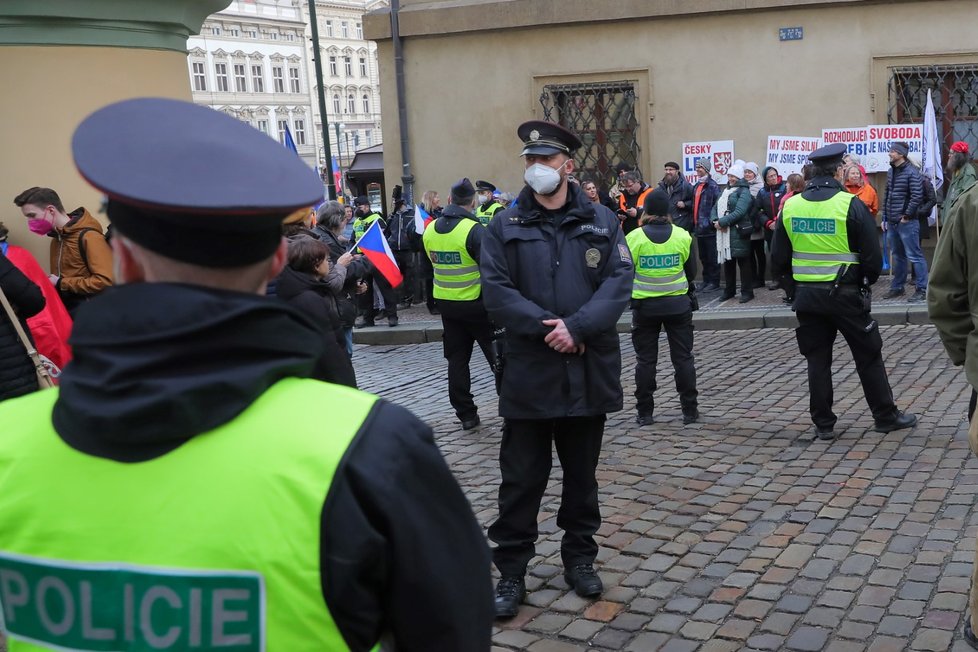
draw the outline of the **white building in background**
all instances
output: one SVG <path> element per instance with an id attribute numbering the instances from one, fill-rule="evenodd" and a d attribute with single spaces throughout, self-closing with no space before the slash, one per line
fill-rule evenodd
<path id="1" fill-rule="evenodd" d="M 362 24 L 363 13 L 388 6 L 387 0 L 315 0 L 326 100 L 326 107 L 331 152 L 339 161 L 344 172 L 348 167 L 356 151 L 382 142 L 379 74 L 375 42 L 364 40 Z M 309 24 L 308 2 L 304 0 L 300 3 L 306 25 L 306 45 L 308 49 L 309 74 L 313 87 L 314 126 L 319 137 L 322 121 L 320 116 L 314 66 L 314 53 Z"/>
<path id="2" fill-rule="evenodd" d="M 311 167 L 318 164 L 317 151 L 320 145 L 313 128 L 313 105 L 307 61 L 306 26 L 296 0 L 234 0 L 227 9 L 209 16 L 204 23 L 200 35 L 188 38 L 188 67 L 194 102 L 226 112 L 284 143 L 286 124 L 291 132 L 299 154 Z"/>

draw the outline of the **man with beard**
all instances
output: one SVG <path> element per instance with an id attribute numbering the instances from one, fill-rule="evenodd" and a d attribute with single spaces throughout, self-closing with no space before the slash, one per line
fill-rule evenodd
<path id="1" fill-rule="evenodd" d="M 693 188 L 680 172 L 680 167 L 678 163 L 671 161 L 664 164 L 664 175 L 658 186 L 669 198 L 669 214 L 674 225 L 683 229 L 692 234 L 694 230 L 694 225 L 692 220 L 693 194 Z"/>
<path id="2" fill-rule="evenodd" d="M 496 588 L 496 617 L 514 617 L 526 592 L 524 575 L 535 550 L 538 511 L 550 475 L 552 450 L 555 446 L 563 469 L 563 490 L 556 523 L 565 530 L 561 548 L 565 580 L 582 597 L 598 596 L 604 588 L 593 566 L 599 548 L 593 538 L 601 523 L 595 474 L 607 413 L 622 409 L 621 360 L 616 323 L 630 299 L 633 272 L 631 258 L 615 216 L 606 208 L 589 200 L 579 186 L 566 180 L 574 170 L 573 152 L 581 146 L 578 136 L 557 124 L 531 120 L 518 128 L 525 163 L 524 186 L 514 207 L 502 211 L 491 221 L 482 245 L 481 269 L 483 300 L 494 324 L 505 328 L 505 358 L 501 377 L 499 411 L 505 422 L 499 457 L 502 480 L 499 492 L 499 516 L 489 529 L 489 537 L 496 545 L 493 559 L 502 576 Z"/>

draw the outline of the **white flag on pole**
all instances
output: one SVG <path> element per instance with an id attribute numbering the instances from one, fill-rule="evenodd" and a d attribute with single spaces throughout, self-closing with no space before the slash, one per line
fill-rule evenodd
<path id="1" fill-rule="evenodd" d="M 941 159 L 941 150 L 938 136 L 935 111 L 933 103 L 931 90 L 929 88 L 924 115 L 923 131 L 922 174 L 929 179 L 934 187 L 935 193 L 940 190 L 944 180 Z M 937 208 L 936 205 L 928 219 L 928 223 L 933 226 L 936 222 L 937 216 Z"/>

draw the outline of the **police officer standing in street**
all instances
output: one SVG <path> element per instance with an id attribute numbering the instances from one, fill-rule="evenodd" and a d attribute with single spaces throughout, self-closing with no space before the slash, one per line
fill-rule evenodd
<path id="1" fill-rule="evenodd" d="M 496 617 L 514 617 L 525 594 L 524 574 L 536 547 L 538 512 L 551 470 L 552 447 L 556 449 L 563 471 L 563 487 L 556 524 L 564 530 L 561 549 L 565 580 L 580 596 L 597 596 L 604 588 L 592 565 L 599 550 L 594 538 L 601 522 L 595 473 L 600 452 L 606 413 L 622 409 L 621 358 L 616 324 L 628 302 L 632 283 L 631 257 L 614 213 L 590 201 L 578 185 L 567 182 L 574 169 L 573 152 L 581 146 L 578 136 L 557 124 L 531 120 L 518 128 L 525 165 L 525 183 L 515 205 L 497 214 L 487 229 L 481 262 L 484 301 L 493 323 L 506 329 L 506 359 L 502 370 L 499 411 L 504 420 L 500 457 L 499 517 L 489 528 L 489 538 L 495 543 L 494 562 L 501 575 L 496 588 Z"/>
<path id="2" fill-rule="evenodd" d="M 478 343 L 488 362 L 492 366 L 491 340 L 492 330 L 482 299 L 479 263 L 485 228 L 471 212 L 475 208 L 476 191 L 467 177 L 451 187 L 450 202 L 438 219 L 426 229 L 423 238 L 424 249 L 433 266 L 433 293 L 443 324 L 443 351 L 448 363 L 449 399 L 464 430 L 473 429 L 480 424 L 478 409 L 471 394 L 470 361 L 474 344 Z"/>
<path id="3" fill-rule="evenodd" d="M 488 181 L 478 180 L 476 183 L 476 189 L 478 193 L 478 206 L 475 213 L 476 216 L 483 225 L 487 226 L 497 212 L 505 207 L 495 199 L 496 186 Z"/>
<path id="4" fill-rule="evenodd" d="M 288 250 L 280 228 L 286 215 L 322 199 L 322 182 L 303 162 L 268 136 L 218 111 L 173 99 L 141 98 L 115 103 L 88 116 L 72 137 L 74 159 L 80 174 L 107 197 L 117 286 L 86 304 L 74 322 L 72 363 L 63 371 L 60 387 L 0 403 L 0 576 L 4 577 L 4 632 L 16 651 L 23 642 L 46 649 L 351 650 L 391 649 L 489 652 L 492 616 L 489 552 L 480 528 L 433 440 L 431 430 L 406 410 L 353 389 L 314 380 L 322 328 L 301 312 L 263 296 L 266 284 L 283 268 Z"/>
<path id="5" fill-rule="evenodd" d="M 639 228 L 625 236 L 636 269 L 631 297 L 633 313 L 632 340 L 637 360 L 635 372 L 636 391 L 637 425 L 644 426 L 653 424 L 654 398 L 660 331 L 665 328 L 685 425 L 692 423 L 699 418 L 693 348 L 693 330 L 692 313 L 698 306 L 693 283 L 696 275 L 696 260 L 693 254 L 693 240 L 687 231 L 672 224 L 670 196 L 658 187 L 646 197 Z"/>
<path id="6" fill-rule="evenodd" d="M 834 428 L 837 418 L 832 409 L 833 393 L 831 373 L 832 349 L 837 333 L 841 332 L 851 350 L 866 399 L 874 417 L 876 431 L 884 433 L 915 426 L 916 416 L 897 410 L 882 359 L 882 341 L 877 323 L 870 315 L 870 288 L 881 272 L 882 260 L 874 221 L 864 204 L 845 191 L 842 185 L 842 160 L 847 150 L 845 144 L 831 144 L 812 152 L 809 159 L 815 169 L 804 191 L 786 202 L 772 241 L 772 265 L 775 280 L 791 275 L 796 285 L 794 308 L 799 324 L 796 333 L 800 352 L 807 358 L 810 393 L 810 410 L 818 439 L 829 440 L 836 438 Z"/>
<path id="7" fill-rule="evenodd" d="M 375 305 L 377 292 L 381 295 L 383 302 L 382 312 L 386 315 L 390 327 L 398 326 L 397 301 L 396 292 L 382 274 L 376 273 L 372 266 L 368 264 L 372 273 L 366 279 L 367 291 L 357 295 L 361 318 L 355 325 L 358 328 L 375 326 L 375 319 L 380 310 Z M 356 243 L 366 232 L 374 222 L 380 220 L 380 229 L 386 233 L 387 229 L 387 223 L 380 214 L 373 210 L 367 196 L 361 195 L 354 200 L 355 207 L 353 229 L 353 239 Z"/>

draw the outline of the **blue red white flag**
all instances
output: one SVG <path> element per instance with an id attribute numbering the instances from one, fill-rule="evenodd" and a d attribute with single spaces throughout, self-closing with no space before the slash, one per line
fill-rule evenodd
<path id="1" fill-rule="evenodd" d="M 356 245 L 377 271 L 390 283 L 391 287 L 397 287 L 402 283 L 403 277 L 385 237 L 380 227 L 380 220 L 374 220 Z"/>
<path id="2" fill-rule="evenodd" d="M 434 220 L 434 217 L 427 212 L 422 205 L 417 204 L 415 208 L 415 229 L 417 234 L 423 234 L 425 229 L 430 222 Z"/>

